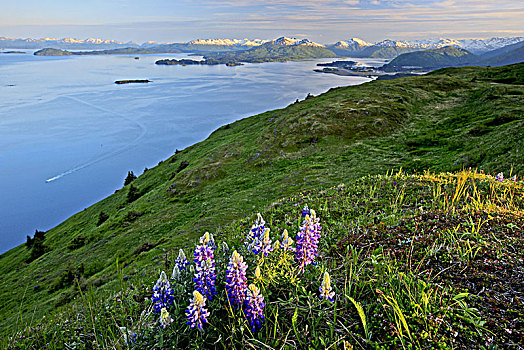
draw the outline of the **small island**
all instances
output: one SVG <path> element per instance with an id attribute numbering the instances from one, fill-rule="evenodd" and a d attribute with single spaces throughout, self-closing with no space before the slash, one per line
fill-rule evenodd
<path id="1" fill-rule="evenodd" d="M 211 58 L 206 58 L 203 60 L 182 59 L 176 60 L 178 59 L 162 59 L 155 62 L 155 64 L 160 65 L 180 65 L 184 66 L 191 65 L 217 65 L 224 64 L 229 67 L 240 66 L 244 64 L 236 61 L 228 61 L 230 60 L 224 61 L 218 60 Z"/>
<path id="2" fill-rule="evenodd" d="M 4 52 L 0 52 L 2 54 L 24 54 L 27 52 L 21 51 L 2 51 Z"/>
<path id="3" fill-rule="evenodd" d="M 145 79 L 135 79 L 133 80 L 119 80 L 115 81 L 115 84 L 122 84 L 139 83 L 148 83 L 152 81 Z"/>
<path id="4" fill-rule="evenodd" d="M 349 69 L 353 67 L 358 63 L 354 61 L 332 61 L 334 62 L 324 63 L 318 63 L 317 66 L 324 67 L 333 67 L 340 68 Z"/>
<path id="5" fill-rule="evenodd" d="M 184 66 L 191 65 L 215 65 L 219 63 L 209 62 L 206 60 L 202 60 L 182 59 L 178 59 L 180 60 L 174 59 L 162 59 L 157 61 L 156 60 L 155 64 L 160 65 L 180 65 Z"/>

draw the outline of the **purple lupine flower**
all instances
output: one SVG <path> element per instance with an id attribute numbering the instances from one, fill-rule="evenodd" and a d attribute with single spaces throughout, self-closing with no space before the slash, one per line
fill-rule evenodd
<path id="1" fill-rule="evenodd" d="M 205 298 L 202 294 L 195 290 L 193 293 L 193 299 L 190 299 L 190 304 L 187 309 L 185 313 L 188 320 L 186 323 L 193 329 L 196 325 L 200 329 L 202 329 L 204 323 L 207 323 L 207 318 L 209 315 L 209 311 L 205 307 L 205 302 L 206 302 Z"/>
<path id="2" fill-rule="evenodd" d="M 260 252 L 262 252 L 266 257 L 272 250 L 273 252 L 272 243 L 272 242 L 269 236 L 270 229 L 269 228 L 265 228 L 265 229 L 262 240 L 261 239 Z M 256 254 L 259 252 L 255 253 Z"/>
<path id="3" fill-rule="evenodd" d="M 281 239 L 282 239 L 281 248 L 282 249 L 285 251 L 294 251 L 294 249 L 292 246 L 292 245 L 294 241 L 289 237 L 287 229 L 286 228 L 283 232 Z"/>
<path id="4" fill-rule="evenodd" d="M 152 298 L 154 310 L 156 313 L 160 313 L 162 308 L 168 308 L 172 304 L 174 299 L 173 292 L 171 288 L 170 284 L 164 271 L 162 271 L 158 280 L 153 288 L 153 293 Z"/>
<path id="5" fill-rule="evenodd" d="M 330 282 L 330 277 L 328 272 L 326 271 L 324 274 L 322 283 L 320 287 L 319 288 L 320 294 L 320 298 L 323 299 L 330 300 L 328 301 L 334 302 L 334 297 L 335 293 L 332 289 Z"/>
<path id="6" fill-rule="evenodd" d="M 503 173 L 501 172 L 499 173 L 498 173 L 496 177 L 496 181 L 503 182 L 504 178 Z"/>
<path id="7" fill-rule="evenodd" d="M 302 212 L 302 218 L 304 218 L 309 215 L 310 215 L 310 211 L 307 204 L 306 204 L 303 209 Z"/>
<path id="8" fill-rule="evenodd" d="M 259 253 L 262 247 L 262 243 L 263 235 L 265 231 L 265 222 L 262 217 L 260 213 L 257 214 L 257 219 L 255 223 L 252 227 L 247 236 L 246 241 L 247 246 L 248 244 L 248 249 L 252 250 L 255 254 Z"/>
<path id="9" fill-rule="evenodd" d="M 190 264 L 188 261 L 184 252 L 182 249 L 179 249 L 179 253 L 177 258 L 175 261 L 176 265 L 178 266 L 179 270 L 186 270 L 188 265 Z"/>
<path id="10" fill-rule="evenodd" d="M 207 297 L 211 300 L 213 295 L 216 295 L 215 283 L 216 277 L 216 269 L 214 257 L 214 251 L 215 247 L 212 237 L 207 231 L 200 239 L 200 245 L 196 246 L 194 254 L 194 261 L 196 265 L 196 271 L 193 280 L 196 284 L 195 289 L 200 292 L 203 296 Z"/>
<path id="11" fill-rule="evenodd" d="M 299 264 L 299 272 L 303 272 L 306 266 L 310 264 L 316 265 L 315 261 L 315 257 L 318 256 L 318 243 L 320 236 L 321 227 L 319 223 L 319 218 L 317 218 L 314 210 L 311 210 L 310 215 L 306 216 L 302 226 L 301 226 L 296 238 L 296 248 L 295 259 Z"/>
<path id="12" fill-rule="evenodd" d="M 265 319 L 264 314 L 263 308 L 265 307 L 264 298 L 260 293 L 260 290 L 254 284 L 250 284 L 249 286 L 245 303 L 245 314 L 248 321 L 253 331 L 257 328 L 260 328 Z"/>
<path id="13" fill-rule="evenodd" d="M 243 257 L 235 250 L 232 255 L 230 259 L 229 263 L 227 267 L 226 280 L 226 287 L 228 298 L 231 304 L 237 307 L 243 305 L 246 298 L 247 286 L 247 280 L 246 276 L 247 264 L 243 261 Z"/>

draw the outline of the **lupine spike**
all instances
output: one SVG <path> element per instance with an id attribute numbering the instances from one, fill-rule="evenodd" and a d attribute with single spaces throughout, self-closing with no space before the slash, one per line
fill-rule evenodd
<path id="1" fill-rule="evenodd" d="M 503 172 L 499 172 L 501 173 L 498 173 L 496 177 L 496 181 L 504 182 L 503 181 L 504 179 Z"/>
<path id="2" fill-rule="evenodd" d="M 257 214 L 257 219 L 255 223 L 252 227 L 248 234 L 246 239 L 246 243 L 249 249 L 253 251 L 253 253 L 257 254 L 261 251 L 262 245 L 263 235 L 265 231 L 265 222 L 262 217 L 260 213 Z"/>
<path id="3" fill-rule="evenodd" d="M 265 306 L 264 297 L 260 293 L 260 289 L 253 284 L 250 284 L 247 292 L 245 314 L 248 321 L 253 331 L 257 328 L 260 328 L 265 319 L 263 310 Z"/>
<path id="4" fill-rule="evenodd" d="M 164 328 L 170 324 L 173 320 L 170 316 L 170 315 L 166 308 L 162 308 L 161 310 L 160 321 L 161 326 Z"/>
<path id="5" fill-rule="evenodd" d="M 205 302 L 206 302 L 205 298 L 202 294 L 195 290 L 193 293 L 193 299 L 190 299 L 190 304 L 187 309 L 185 313 L 188 320 L 186 323 L 193 329 L 196 325 L 200 329 L 202 329 L 204 323 L 207 323 L 207 318 L 209 315 L 209 311 L 205 307 Z"/>
<path id="6" fill-rule="evenodd" d="M 247 286 L 247 280 L 246 276 L 247 264 L 243 261 L 243 257 L 235 250 L 232 255 L 230 259 L 229 263 L 227 267 L 226 282 L 226 289 L 227 293 L 230 303 L 236 307 L 243 304 L 246 298 Z"/>
<path id="7" fill-rule="evenodd" d="M 207 244 L 210 240 L 210 236 L 209 232 L 206 232 L 202 237 L 201 235 L 199 242 L 200 240 L 200 244 Z"/>
<path id="8" fill-rule="evenodd" d="M 319 287 L 320 294 L 320 298 L 323 299 L 330 300 L 328 301 L 334 302 L 334 298 L 335 292 L 333 291 L 331 286 L 329 273 L 327 271 L 324 273 L 323 280 L 321 286 L 322 287 Z"/>
<path id="9" fill-rule="evenodd" d="M 196 246 L 194 254 L 194 261 L 196 265 L 196 271 L 193 280 L 196 284 L 194 288 L 203 295 L 211 300 L 212 296 L 216 294 L 215 284 L 216 276 L 216 270 L 214 256 L 214 248 L 215 250 L 214 242 L 211 235 L 207 232 L 199 239 L 201 244 Z"/>
<path id="10" fill-rule="evenodd" d="M 262 241 L 260 251 L 265 255 L 263 256 L 268 256 L 269 253 L 273 250 L 270 237 L 269 236 L 270 229 L 269 228 L 265 228 Z"/>
<path id="11" fill-rule="evenodd" d="M 171 274 L 171 279 L 176 281 L 180 279 L 181 275 L 179 267 L 176 263 L 173 268 L 172 275 Z"/>
<path id="12" fill-rule="evenodd" d="M 257 280 L 257 281 L 261 279 L 261 271 L 260 266 L 257 266 L 255 270 L 254 276 L 255 274 L 255 280 Z"/>
<path id="13" fill-rule="evenodd" d="M 276 250 L 280 249 L 281 244 L 279 240 L 277 240 L 273 243 L 272 250 Z"/>
<path id="14" fill-rule="evenodd" d="M 282 238 L 281 248 L 285 251 L 289 251 L 287 250 L 293 251 L 294 249 L 291 245 L 295 242 L 289 237 L 287 229 L 284 229 L 283 233 L 281 238 Z"/>
<path id="15" fill-rule="evenodd" d="M 302 218 L 304 218 L 311 213 L 310 212 L 310 211 L 307 204 L 306 204 L 303 209 L 302 212 Z"/>
<path id="16" fill-rule="evenodd" d="M 318 243 L 320 236 L 321 226 L 314 210 L 310 210 L 310 215 L 306 215 L 302 226 L 297 234 L 295 259 L 299 264 L 299 272 L 303 272 L 306 266 L 310 264 L 316 265 L 315 259 L 318 254 Z"/>
<path id="17" fill-rule="evenodd" d="M 162 308 L 168 308 L 172 304 L 174 299 L 173 292 L 171 288 L 170 284 L 164 271 L 162 271 L 158 280 L 153 288 L 153 293 L 152 298 L 154 310 L 156 313 L 160 313 Z"/>
<path id="18" fill-rule="evenodd" d="M 176 264 L 180 270 L 186 270 L 186 269 L 189 264 L 189 263 L 183 250 L 181 249 L 179 249 L 179 253 L 177 258 L 175 261 Z"/>

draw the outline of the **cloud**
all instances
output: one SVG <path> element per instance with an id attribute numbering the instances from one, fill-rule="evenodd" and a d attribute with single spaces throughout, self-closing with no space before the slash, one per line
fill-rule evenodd
<path id="1" fill-rule="evenodd" d="M 324 43 L 333 42 L 355 36 L 371 41 L 380 40 L 389 37 L 393 39 L 439 36 L 484 37 L 498 35 L 521 35 L 523 30 L 524 2 L 520 1 L 500 0 L 495 3 L 482 0 L 305 0 L 299 2 L 287 0 L 226 0 L 176 1 L 148 0 L 147 4 L 138 0 L 125 0 L 125 16 L 118 17 L 102 6 L 91 11 L 98 15 L 90 15 L 90 11 L 80 12 L 78 20 L 73 17 L 38 17 L 36 4 L 34 9 L 24 8 L 29 19 L 24 22 L 24 16 L 17 13 L 16 3 L 10 3 L 0 17 L 0 25 L 3 35 L 16 31 L 20 32 L 29 25 L 40 25 L 42 32 L 47 31 L 54 33 L 66 33 L 64 28 L 83 33 L 98 27 L 101 33 L 105 27 L 104 37 L 112 37 L 115 33 L 125 38 L 120 40 L 169 40 L 189 40 L 197 37 L 246 36 L 268 38 L 280 35 L 306 36 L 313 40 L 320 40 Z M 107 3 L 109 8 L 115 8 L 115 0 L 92 0 Z M 64 30 L 49 30 L 54 27 Z M 74 6 L 69 4 L 69 11 Z M 43 36 L 52 34 L 46 32 Z"/>

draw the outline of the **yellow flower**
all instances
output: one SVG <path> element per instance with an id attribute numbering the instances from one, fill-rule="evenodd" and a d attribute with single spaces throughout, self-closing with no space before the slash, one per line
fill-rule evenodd
<path id="1" fill-rule="evenodd" d="M 170 316 L 169 313 L 166 308 L 162 308 L 161 311 L 160 319 L 160 323 L 162 326 L 164 328 L 170 324 L 173 320 Z"/>

